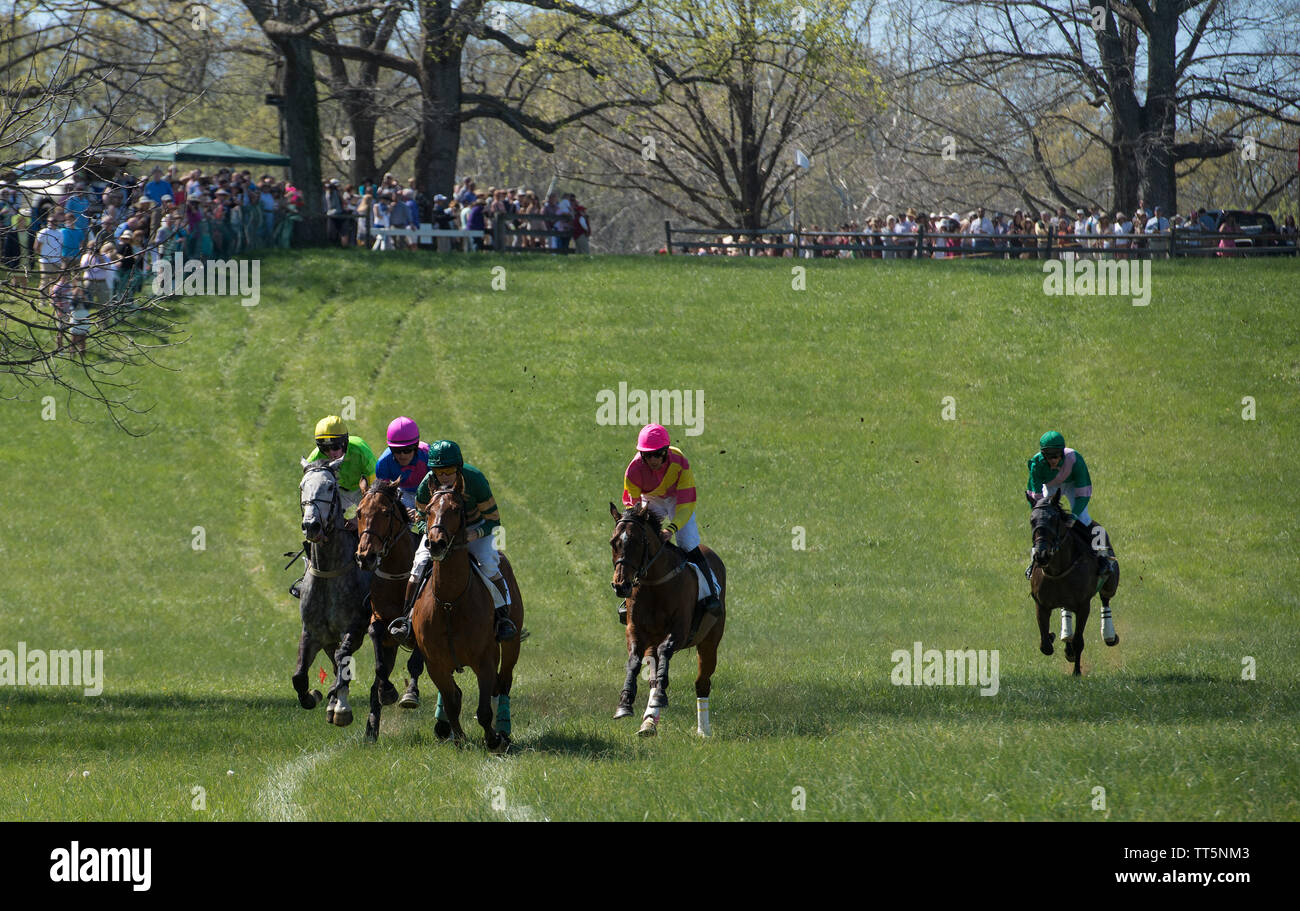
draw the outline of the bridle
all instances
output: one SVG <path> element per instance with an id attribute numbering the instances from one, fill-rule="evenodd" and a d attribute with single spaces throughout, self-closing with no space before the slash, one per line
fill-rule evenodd
<path id="1" fill-rule="evenodd" d="M 435 561 L 440 562 L 445 559 L 453 550 L 468 547 L 466 527 L 463 521 L 461 527 L 454 533 L 441 523 L 428 525 L 426 529 L 426 540 L 429 532 L 435 529 L 439 529 L 451 539 L 451 544 L 440 556 L 434 557 Z M 431 493 L 431 498 L 425 510 L 427 516 L 433 504 L 433 498 L 442 495 L 452 495 L 459 498 L 461 509 L 465 509 L 464 496 L 453 488 L 440 488 Z M 457 536 L 462 540 L 457 542 Z"/>
<path id="2" fill-rule="evenodd" d="M 1051 565 L 1061 546 L 1063 539 L 1059 532 L 1059 527 L 1064 514 L 1060 509 L 1049 504 L 1035 506 L 1031 513 L 1031 529 L 1035 534 L 1039 528 L 1051 534 L 1051 541 L 1046 560 L 1038 566 L 1044 577 L 1050 579 L 1059 579 L 1072 572 L 1087 555 L 1086 553 L 1077 558 L 1062 572 L 1054 574 L 1048 572 L 1047 567 Z M 1045 521 L 1035 522 L 1032 515 L 1040 510 L 1052 514 L 1050 527 Z"/>
<path id="3" fill-rule="evenodd" d="M 342 509 L 337 478 L 332 489 L 332 494 L 325 524 L 325 539 L 329 540 L 330 532 L 341 525 Z M 314 497 L 299 501 L 303 514 L 309 503 L 321 504 L 325 502 L 324 498 L 318 497 Z M 306 471 L 330 471 L 327 465 L 315 468 L 310 468 Z M 304 472 L 304 481 L 306 476 L 306 472 Z"/>
<path id="4" fill-rule="evenodd" d="M 407 533 L 400 505 L 400 493 L 395 494 L 396 501 L 390 497 L 385 497 L 379 488 L 371 488 L 377 492 L 382 505 L 386 508 L 390 523 L 389 533 L 381 539 L 378 551 L 378 557 L 374 574 L 380 578 L 392 581 L 400 581 L 408 579 L 408 574 L 395 574 L 384 572 L 380 568 L 391 548 L 402 534 Z M 368 526 L 360 535 L 358 546 L 358 564 L 360 561 L 360 541 L 368 535 L 377 537 Z M 385 490 L 398 491 L 396 487 Z"/>
<path id="5" fill-rule="evenodd" d="M 655 551 L 654 555 L 642 560 L 638 567 L 632 574 L 630 580 L 630 587 L 635 588 L 641 585 L 645 572 L 652 566 L 667 547 L 667 543 L 661 540 L 659 548 Z M 636 525 L 642 528 L 646 539 L 651 538 L 652 527 L 646 519 L 633 515 L 625 515 L 616 522 L 615 530 L 626 524 Z M 657 585 L 666 581 L 679 573 L 685 565 L 684 561 L 678 563 L 677 567 L 660 577 L 644 583 L 648 585 Z M 631 561 L 624 556 L 619 558 L 614 561 L 615 568 L 621 565 L 626 567 L 631 565 Z M 648 553 L 650 549 L 647 545 L 643 552 Z"/>

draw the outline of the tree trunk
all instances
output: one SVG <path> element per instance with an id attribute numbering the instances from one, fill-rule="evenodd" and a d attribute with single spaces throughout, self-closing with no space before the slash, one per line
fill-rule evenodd
<path id="1" fill-rule="evenodd" d="M 415 165 L 417 181 L 428 194 L 445 193 L 450 195 L 456 184 L 456 174 L 461 128 L 461 58 L 463 45 L 456 33 L 446 29 L 447 18 L 451 15 L 450 4 L 445 0 L 422 5 L 423 14 L 430 17 L 423 23 L 424 53 L 421 63 L 421 115 Z"/>
<path id="2" fill-rule="evenodd" d="M 271 36 L 284 61 L 281 114 L 290 162 L 291 181 L 302 195 L 302 203 L 293 238 L 294 245 L 323 243 L 326 235 L 323 202 L 320 151 L 321 141 L 315 71 L 310 36 Z M 280 8 L 283 20 L 294 25 L 311 13 L 293 0 L 284 0 Z"/>
<path id="3" fill-rule="evenodd" d="M 1141 197 L 1148 207 L 1161 206 L 1166 214 L 1171 215 L 1177 212 L 1174 144 L 1177 112 L 1176 101 L 1175 47 L 1178 25 L 1178 4 L 1161 3 L 1153 9 L 1148 36 L 1148 76 L 1147 97 L 1143 112 L 1142 146 L 1138 165 L 1141 170 Z"/>

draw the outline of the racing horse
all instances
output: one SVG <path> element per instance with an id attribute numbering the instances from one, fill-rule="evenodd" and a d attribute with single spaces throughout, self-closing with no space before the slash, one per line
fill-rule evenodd
<path id="1" fill-rule="evenodd" d="M 300 609 L 302 626 L 297 665 L 292 681 L 303 709 L 314 709 L 322 699 L 319 689 L 308 692 L 308 671 L 318 652 L 323 649 L 329 654 L 335 673 L 335 684 L 330 688 L 325 720 L 343 728 L 353 721 L 353 711 L 348 702 L 349 683 L 353 675 L 353 654 L 361 644 L 367 625 L 366 593 L 370 578 L 355 565 L 356 535 L 345 527 L 336 471 L 343 459 L 337 459 L 328 463 L 303 461 L 303 474 L 300 482 L 301 524 L 309 567 L 301 586 Z"/>
<path id="2" fill-rule="evenodd" d="M 512 641 L 498 644 L 495 638 L 494 602 L 488 587 L 494 588 L 471 563 L 467 540 L 463 477 L 458 477 L 455 486 L 436 489 L 425 507 L 428 547 L 433 561 L 428 582 L 415 601 L 411 628 L 443 707 L 435 724 L 435 734 L 441 739 L 463 740 L 465 735 L 459 721 L 463 695 L 452 675 L 468 666 L 476 673 L 479 690 L 476 718 L 484 730 L 488 749 L 503 753 L 510 744 L 510 692 L 523 634 L 523 603 L 511 566 L 504 554 L 500 555 L 500 570 L 507 582 L 511 598 L 510 617 L 519 632 Z"/>
<path id="3" fill-rule="evenodd" d="M 617 596 L 626 598 L 627 612 L 626 638 L 628 653 L 626 677 L 614 719 L 632 716 L 638 677 L 644 658 L 652 661 L 652 689 L 639 734 L 652 737 L 656 732 L 661 708 L 668 706 L 669 661 L 676 651 L 696 647 L 698 666 L 695 688 L 697 700 L 697 733 L 705 737 L 711 735 L 708 706 L 712 677 L 717 663 L 717 651 L 725 628 L 726 582 L 725 566 L 713 550 L 700 546 L 718 583 L 722 609 L 717 617 L 703 612 L 697 622 L 695 616 L 699 590 L 697 578 L 683 552 L 663 539 L 660 518 L 642 500 L 620 514 L 614 503 L 609 506 L 616 525 L 610 542 L 615 570 L 611 584 Z"/>
<path id="4" fill-rule="evenodd" d="M 389 678 L 397 657 L 397 642 L 388 633 L 389 623 L 404 614 L 406 588 L 418 538 L 410 531 L 408 515 L 402 500 L 399 484 L 388 480 L 382 480 L 370 487 L 362 498 L 356 513 L 359 541 L 356 552 L 357 566 L 372 573 L 369 594 L 371 610 L 368 632 L 375 651 L 375 678 L 370 691 L 370 709 L 364 738 L 371 743 L 378 739 L 382 706 L 397 703 L 405 709 L 419 706 L 418 678 L 424 667 L 424 660 L 418 649 L 413 649 L 407 664 L 409 684 L 400 699 Z"/>
<path id="5" fill-rule="evenodd" d="M 1074 613 L 1078 623 L 1072 634 L 1063 638 L 1066 659 L 1073 662 L 1073 676 L 1081 675 L 1080 658 L 1085 646 L 1084 632 L 1090 612 L 1090 603 L 1094 594 L 1099 594 L 1105 612 L 1116 592 L 1119 580 L 1118 563 L 1099 590 L 1096 557 L 1091 544 L 1075 530 L 1077 522 L 1067 522 L 1059 501 L 1062 493 L 1058 490 L 1050 497 L 1025 492 L 1032 507 L 1031 520 L 1033 567 L 1030 579 L 1032 597 L 1036 603 L 1041 653 L 1052 656 L 1054 636 L 1048 629 L 1051 611 L 1057 607 Z M 1118 644 L 1117 637 L 1107 645 Z"/>

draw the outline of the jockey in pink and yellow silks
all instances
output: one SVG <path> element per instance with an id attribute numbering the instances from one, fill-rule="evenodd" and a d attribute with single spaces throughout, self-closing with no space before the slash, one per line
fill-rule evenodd
<path id="1" fill-rule="evenodd" d="M 638 455 L 632 459 L 625 472 L 622 502 L 628 508 L 641 499 L 661 518 L 665 542 L 676 535 L 676 543 L 690 561 L 701 569 L 708 584 L 708 590 L 700 596 L 706 611 L 717 614 L 721 607 L 718 584 L 701 550 L 699 533 L 695 515 L 697 496 L 694 477 L 688 461 L 680 450 L 670 445 L 670 435 L 662 425 L 648 424 L 640 432 L 637 443 Z M 626 623 L 626 607 L 619 608 L 620 621 Z"/>

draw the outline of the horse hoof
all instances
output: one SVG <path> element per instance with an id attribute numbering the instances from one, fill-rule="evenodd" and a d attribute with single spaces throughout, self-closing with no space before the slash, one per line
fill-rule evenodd
<path id="1" fill-rule="evenodd" d="M 398 701 L 399 696 L 395 687 L 389 681 L 382 681 L 380 685 L 380 704 L 386 706 L 391 705 Z"/>
<path id="2" fill-rule="evenodd" d="M 410 709 L 418 708 L 420 704 L 418 694 L 411 691 L 407 691 L 401 695 L 397 702 L 398 706 L 403 708 Z"/>
<path id="3" fill-rule="evenodd" d="M 325 718 L 328 724 L 334 724 L 335 710 L 335 703 L 331 703 L 327 708 Z"/>
<path id="4" fill-rule="evenodd" d="M 616 720 L 632 716 L 633 714 L 632 710 L 629 706 L 620 704 L 617 709 L 613 717 Z"/>
<path id="5" fill-rule="evenodd" d="M 345 727 L 350 725 L 354 719 L 353 713 L 350 708 L 343 710 L 336 710 L 333 716 L 333 724 L 340 727 Z"/>
<path id="6" fill-rule="evenodd" d="M 1118 645 L 1119 641 L 1119 636 L 1117 632 L 1115 638 L 1111 639 L 1104 640 L 1106 645 L 1112 647 Z"/>
<path id="7" fill-rule="evenodd" d="M 444 741 L 451 739 L 452 734 L 452 730 L 449 722 L 440 720 L 435 722 L 434 729 L 435 736 L 439 739 Z"/>
<path id="8" fill-rule="evenodd" d="M 306 710 L 311 710 L 318 706 L 322 700 L 322 693 L 318 690 L 314 690 L 309 693 L 304 693 L 299 695 L 300 706 Z"/>
<path id="9" fill-rule="evenodd" d="M 378 739 L 378 722 L 373 714 L 368 717 L 364 738 L 364 743 L 376 743 Z"/>
<path id="10" fill-rule="evenodd" d="M 1040 641 L 1040 652 L 1045 655 L 1050 656 L 1054 654 L 1054 649 L 1053 644 L 1054 638 L 1054 634 L 1049 634 L 1048 640 Z"/>
<path id="11" fill-rule="evenodd" d="M 496 744 L 490 747 L 490 752 L 499 755 L 503 755 L 507 753 L 511 744 L 509 736 L 505 734 L 499 734 Z"/>
<path id="12" fill-rule="evenodd" d="M 657 723 L 652 719 L 645 719 L 638 732 L 639 737 L 654 737 L 657 733 Z"/>

